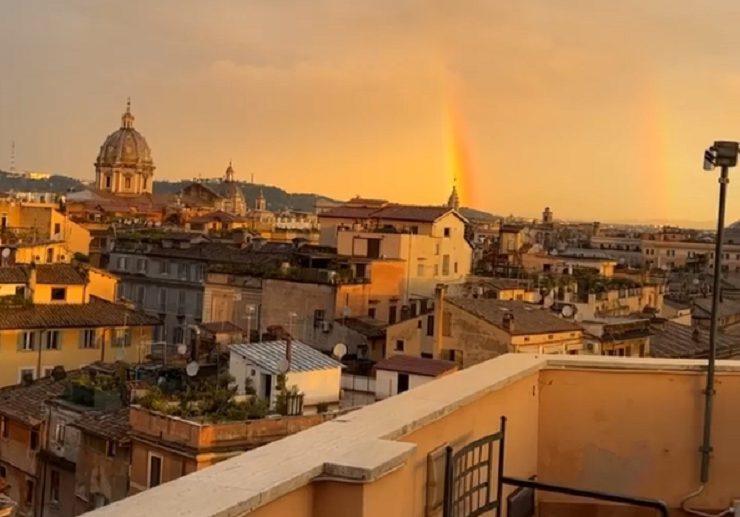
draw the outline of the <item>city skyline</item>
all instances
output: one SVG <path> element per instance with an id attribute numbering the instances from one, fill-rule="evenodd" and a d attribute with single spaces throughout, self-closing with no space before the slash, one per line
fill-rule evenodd
<path id="1" fill-rule="evenodd" d="M 18 167 L 53 172 L 88 180 L 95 176 L 92 163 L 105 136 L 115 130 L 130 95 L 137 128 L 149 139 L 156 168 L 155 179 L 170 180 L 222 174 L 231 158 L 239 179 L 281 186 L 289 191 L 314 192 L 341 199 L 360 195 L 423 204 L 441 204 L 456 178 L 463 204 L 503 215 L 535 216 L 548 204 L 563 218 L 611 221 L 680 220 L 711 221 L 715 215 L 717 176 L 700 171 L 702 150 L 715 139 L 731 138 L 740 110 L 732 100 L 740 80 L 733 51 L 740 37 L 714 20 L 740 14 L 730 1 L 718 2 L 711 13 L 689 3 L 669 4 L 661 0 L 648 6 L 634 0 L 584 12 L 576 1 L 536 2 L 514 6 L 470 5 L 458 10 L 445 3 L 392 2 L 364 6 L 326 1 L 313 6 L 217 3 L 209 6 L 177 2 L 113 4 L 14 2 L 0 24 L 4 40 L 0 54 L 7 66 L 0 97 L 0 141 L 6 150 L 0 160 L 5 165 L 14 139 Z M 728 222 L 740 218 L 737 189 L 729 187 Z"/>

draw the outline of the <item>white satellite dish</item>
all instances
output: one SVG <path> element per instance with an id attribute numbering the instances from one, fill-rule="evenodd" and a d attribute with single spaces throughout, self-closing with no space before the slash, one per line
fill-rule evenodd
<path id="1" fill-rule="evenodd" d="M 279 373 L 284 374 L 288 372 L 290 367 L 290 363 L 287 359 L 283 358 L 279 362 L 277 366 Z"/>
<path id="2" fill-rule="evenodd" d="M 550 295 L 548 295 L 544 297 L 543 304 L 546 308 L 551 308 L 554 303 L 554 298 Z"/>
<path id="3" fill-rule="evenodd" d="M 187 352 L 187 346 L 184 344 L 178 344 L 177 347 L 177 353 L 181 355 L 185 355 Z"/>
<path id="4" fill-rule="evenodd" d="M 340 360 L 346 355 L 347 351 L 347 347 L 345 344 L 341 343 L 337 343 L 333 348 L 332 352 L 335 357 Z"/>
<path id="5" fill-rule="evenodd" d="M 574 310 L 573 306 L 569 305 L 564 305 L 561 310 L 561 315 L 564 317 L 569 318 L 573 316 L 574 314 Z"/>
<path id="6" fill-rule="evenodd" d="M 193 361 L 189 363 L 188 363 L 186 367 L 186 372 L 188 376 L 193 377 L 198 373 L 200 367 L 198 362 L 197 361 Z"/>
<path id="7" fill-rule="evenodd" d="M 10 256 L 11 252 L 10 248 L 4 248 L 2 251 L 2 258 L 7 258 Z"/>

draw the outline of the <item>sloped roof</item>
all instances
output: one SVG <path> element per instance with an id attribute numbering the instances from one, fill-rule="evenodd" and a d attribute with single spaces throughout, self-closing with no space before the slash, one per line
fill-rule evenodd
<path id="1" fill-rule="evenodd" d="M 88 304 L 37 304 L 25 306 L 3 308 L 0 312 L 0 330 L 29 329 L 89 328 L 120 326 L 126 325 L 133 326 L 153 326 L 161 324 L 159 319 L 141 312 L 129 309 L 121 304 L 112 303 L 96 297 L 92 296 Z"/>
<path id="2" fill-rule="evenodd" d="M 396 355 L 379 361 L 375 366 L 376 370 L 382 370 L 399 372 L 432 377 L 436 377 L 448 372 L 456 370 L 457 366 L 454 362 L 443 360 L 424 358 L 406 355 Z"/>
<path id="3" fill-rule="evenodd" d="M 430 223 L 435 221 L 444 215 L 450 212 L 454 213 L 463 220 L 466 220 L 463 216 L 446 206 L 424 206 L 393 204 L 390 204 L 379 207 L 375 206 L 340 206 L 332 208 L 319 214 L 319 218 L 364 219 L 381 219 L 414 222 L 426 222 Z"/>
<path id="4" fill-rule="evenodd" d="M 66 379 L 56 380 L 50 376 L 35 380 L 32 384 L 28 385 L 19 384 L 0 388 L 0 414 L 16 419 L 30 425 L 37 425 L 45 419 L 47 414 L 46 401 L 59 397 L 63 394 L 69 378 L 76 376 L 78 372 L 68 372 Z"/>
<path id="5" fill-rule="evenodd" d="M 483 299 L 457 298 L 449 297 L 445 301 L 498 327 L 503 329 L 503 318 L 506 313 L 514 315 L 514 330 L 509 334 L 513 335 L 542 334 L 555 332 L 581 331 L 582 327 L 575 323 L 557 316 L 539 306 L 527 304 L 516 301 L 505 301 L 493 299 Z"/>
<path id="6" fill-rule="evenodd" d="M 381 321 L 375 319 L 368 316 L 360 316 L 358 317 L 351 317 L 338 319 L 337 322 L 350 329 L 368 338 L 372 339 L 385 338 L 386 334 L 386 324 Z"/>
<path id="7" fill-rule="evenodd" d="M 84 431 L 103 438 L 124 442 L 128 442 L 128 433 L 130 429 L 129 416 L 129 407 L 124 407 L 114 411 L 98 412 L 88 412 L 82 415 L 73 425 L 78 428 Z"/>
<path id="8" fill-rule="evenodd" d="M 286 356 L 286 342 L 281 340 L 246 344 L 237 344 L 230 347 L 231 351 L 251 361 L 272 374 L 279 374 L 279 364 Z M 338 368 L 342 366 L 339 362 L 298 340 L 292 340 L 291 345 L 291 362 L 289 372 L 302 372 Z"/>
<path id="9" fill-rule="evenodd" d="M 82 285 L 86 284 L 86 277 L 84 272 L 71 264 L 61 263 L 55 264 L 41 264 L 35 266 L 36 272 L 36 282 L 39 284 L 51 284 Z M 29 277 L 31 266 L 26 265 L 0 266 L 0 283 L 26 283 Z"/>
<path id="10" fill-rule="evenodd" d="M 709 332 L 701 328 L 683 325 L 670 321 L 652 324 L 650 328 L 653 334 L 650 343 L 650 356 L 664 358 L 698 358 L 707 356 L 709 348 Z M 723 359 L 740 357 L 740 336 L 717 333 L 717 357 Z"/>
<path id="11" fill-rule="evenodd" d="M 245 332 L 242 328 L 229 321 L 216 321 L 212 322 L 202 323 L 201 322 L 200 327 L 211 333 L 215 334 L 222 333 L 228 333 Z"/>

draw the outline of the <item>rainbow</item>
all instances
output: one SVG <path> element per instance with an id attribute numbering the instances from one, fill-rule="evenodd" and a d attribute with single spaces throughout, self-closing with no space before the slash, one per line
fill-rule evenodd
<path id="1" fill-rule="evenodd" d="M 461 205 L 470 207 L 475 205 L 474 193 L 472 185 L 473 176 L 470 155 L 470 145 L 462 109 L 457 95 L 451 81 L 447 81 L 444 106 L 445 112 L 445 146 L 446 170 L 452 185 L 456 186 Z"/>

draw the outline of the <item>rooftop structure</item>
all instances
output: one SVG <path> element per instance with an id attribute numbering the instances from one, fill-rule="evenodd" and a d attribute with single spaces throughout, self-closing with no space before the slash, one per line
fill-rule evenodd
<path id="1" fill-rule="evenodd" d="M 468 460 L 479 467 L 479 483 L 492 489 L 489 501 L 495 499 L 496 467 L 501 459 L 505 478 L 527 479 L 535 475 L 540 482 L 665 501 L 671 511 L 680 507 L 683 500 L 698 489 L 703 363 L 694 361 L 525 354 L 510 354 L 463 370 L 229 460 L 96 511 L 93 517 L 115 517 L 147 513 L 163 517 L 187 515 L 210 516 L 351 516 L 420 517 L 438 511 L 466 478 L 455 468 L 445 482 L 445 446 L 451 447 L 452 455 L 475 448 L 476 444 L 496 444 L 490 465 L 474 458 Z M 740 362 L 722 361 L 717 363 L 719 379 L 713 427 L 711 475 L 704 491 L 687 502 L 688 506 L 706 511 L 726 509 L 736 496 L 740 447 L 736 438 L 736 411 L 740 382 Z M 539 516 L 578 515 L 607 512 L 611 515 L 637 515 L 634 508 L 535 490 L 533 502 Z M 502 416 L 507 417 L 503 456 L 497 457 Z M 505 516 L 511 504 L 508 485 L 500 501 Z"/>

